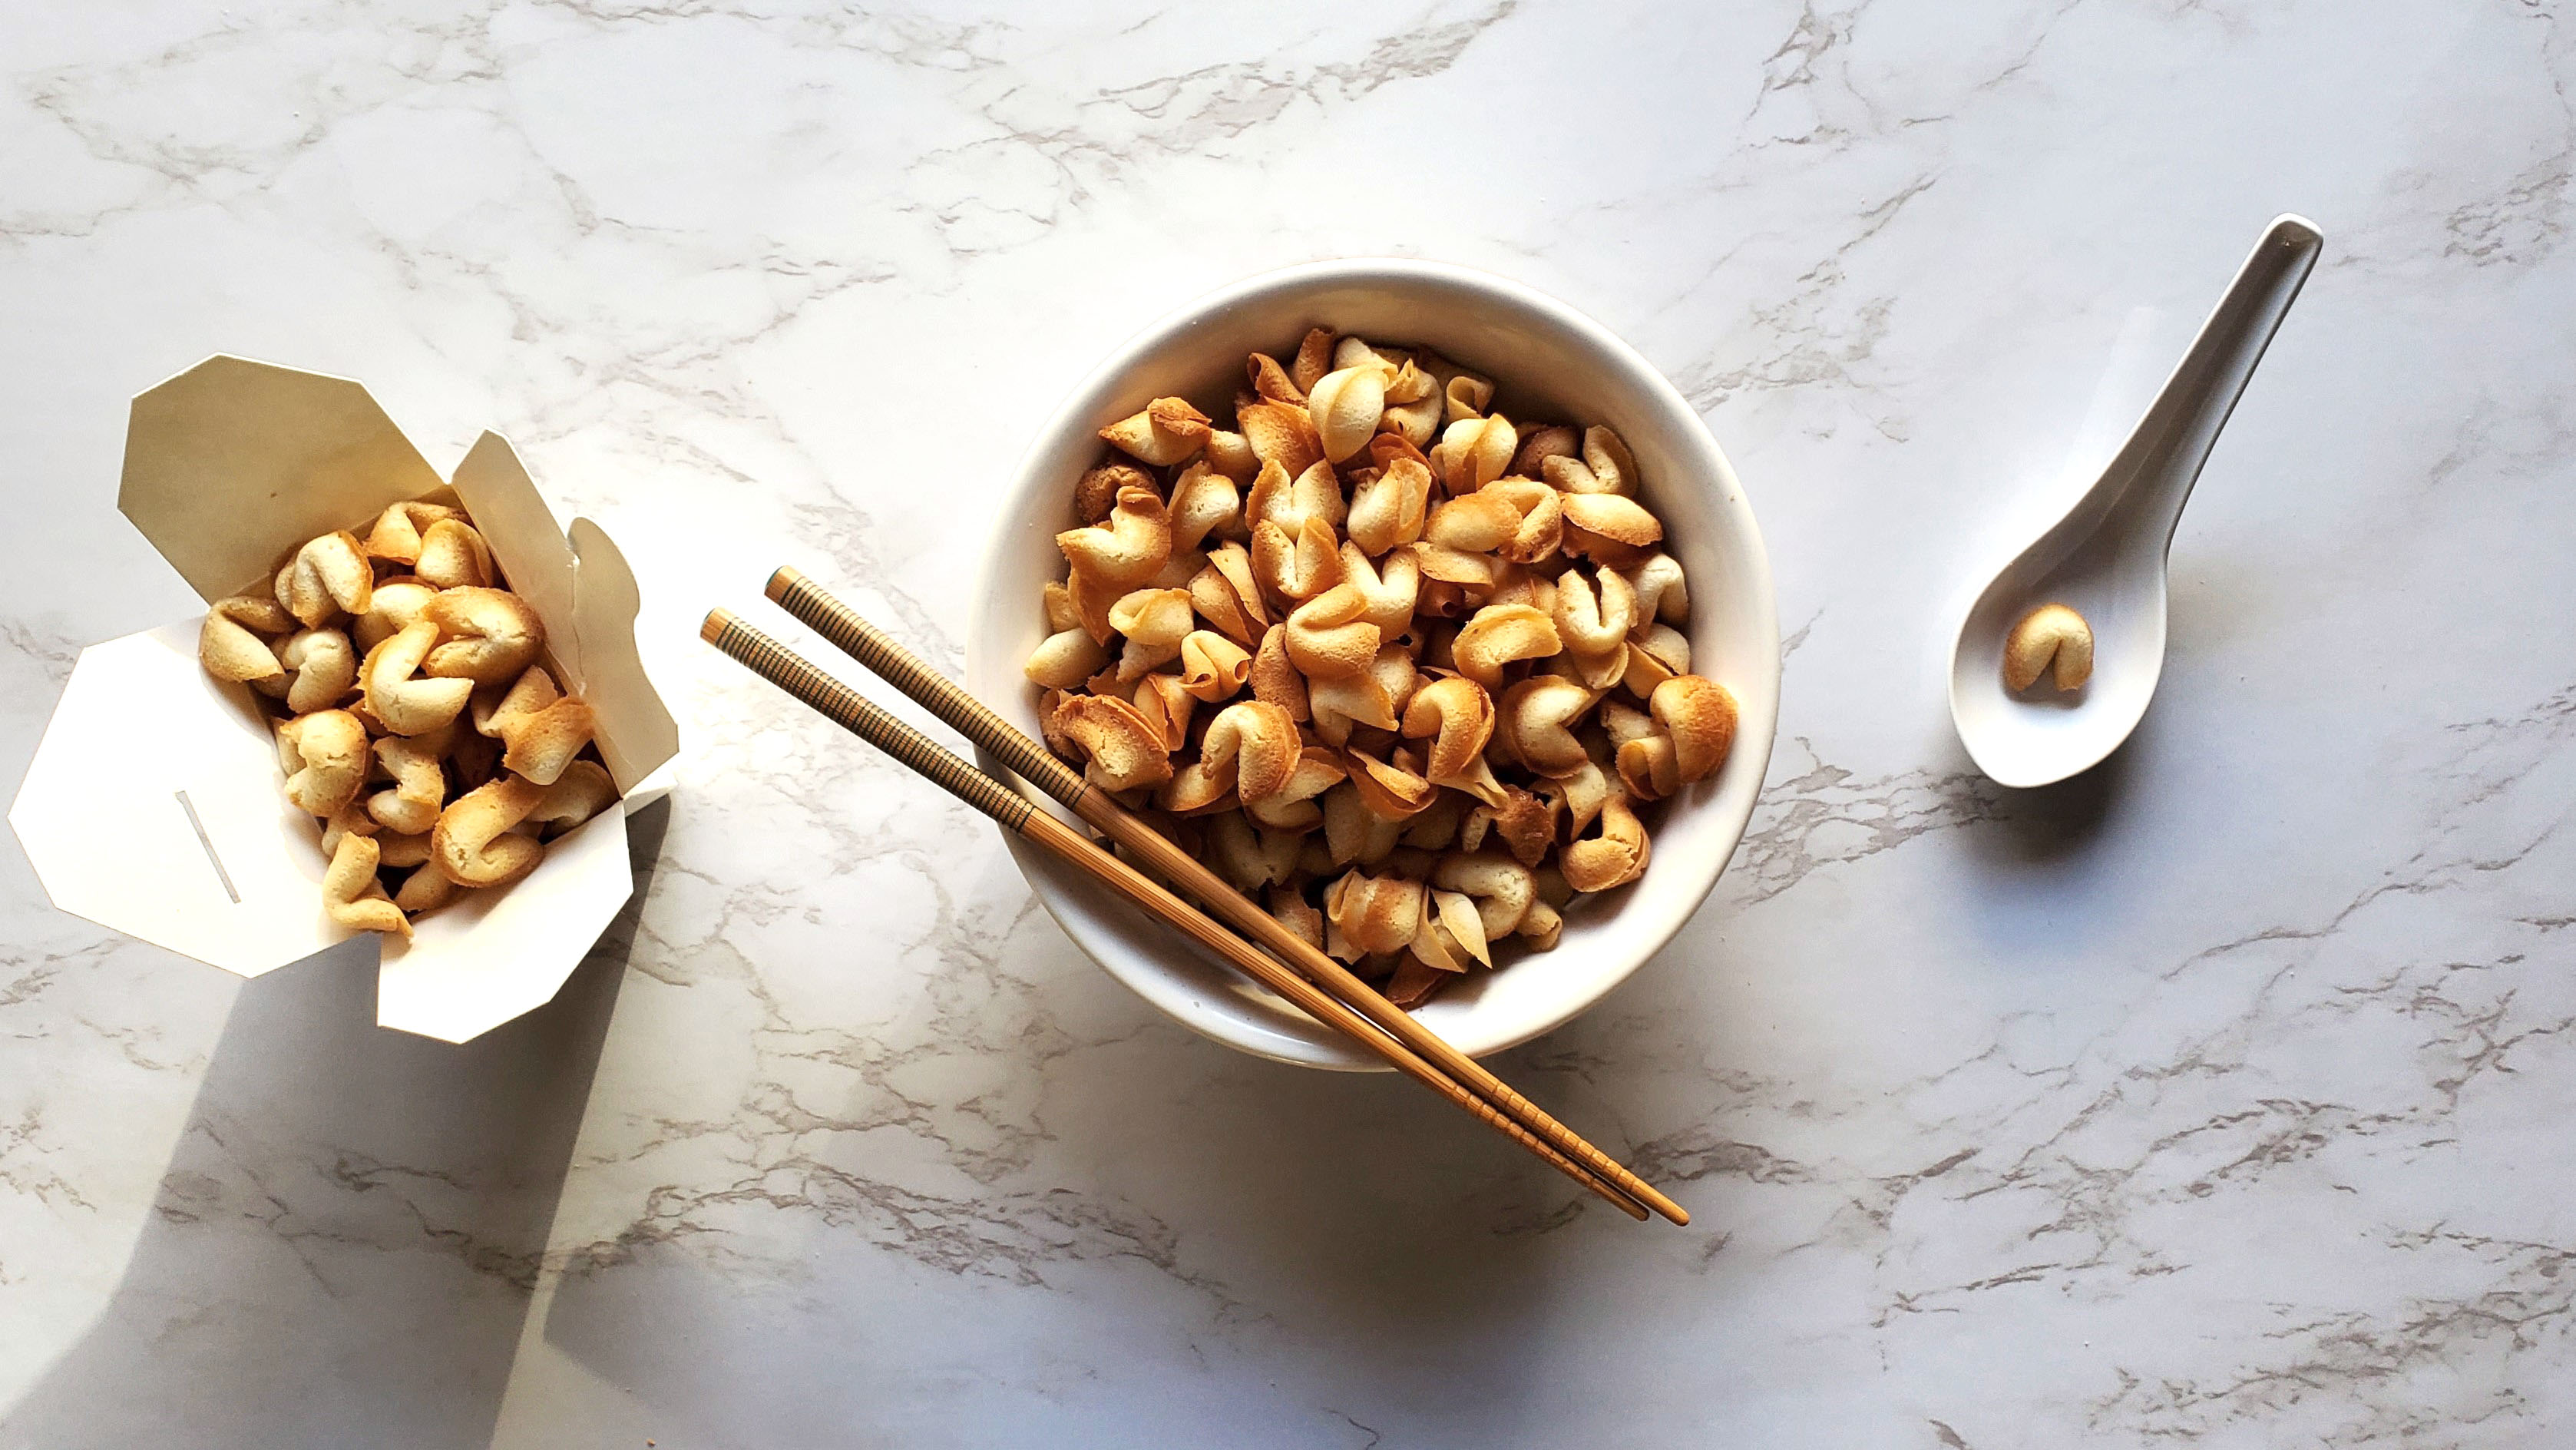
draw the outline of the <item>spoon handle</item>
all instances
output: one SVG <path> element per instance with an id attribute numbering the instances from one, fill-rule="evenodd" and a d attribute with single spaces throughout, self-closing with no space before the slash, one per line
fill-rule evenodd
<path id="1" fill-rule="evenodd" d="M 2322 234 L 2312 222 L 2291 213 L 2273 219 L 2107 473 L 2126 476 L 2115 510 L 2132 513 L 2132 525 L 2142 527 L 2161 521 L 2168 549 L 2183 506 L 2226 421 L 2321 252 Z"/>

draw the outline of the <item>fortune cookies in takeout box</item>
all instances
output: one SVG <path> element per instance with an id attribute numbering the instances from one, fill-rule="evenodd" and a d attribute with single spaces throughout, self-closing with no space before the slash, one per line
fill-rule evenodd
<path id="1" fill-rule="evenodd" d="M 631 570 L 609 537 L 586 518 L 560 529 L 508 442 L 487 431 L 444 483 L 358 382 L 217 355 L 134 399 L 118 505 L 175 570 L 209 603 L 268 589 L 299 544 L 366 525 L 402 501 L 454 502 L 472 516 L 498 570 L 543 623 L 545 668 L 596 712 L 595 745 L 622 799 L 547 846 L 541 865 L 508 887 L 470 893 L 419 920 L 407 943 L 336 925 L 325 911 L 321 824 L 286 799 L 272 723 L 244 686 L 215 680 L 199 662 L 201 620 L 191 619 L 90 647 L 79 657 L 9 818 L 54 903 L 69 912 L 247 977 L 297 961 L 357 935 L 379 943 L 379 1024 L 463 1042 L 549 1000 L 634 891 L 625 817 L 668 789 L 656 772 L 677 752 L 677 726 L 642 670 L 632 630 L 640 599 Z M 316 558 L 313 585 L 327 590 L 330 560 Z"/>

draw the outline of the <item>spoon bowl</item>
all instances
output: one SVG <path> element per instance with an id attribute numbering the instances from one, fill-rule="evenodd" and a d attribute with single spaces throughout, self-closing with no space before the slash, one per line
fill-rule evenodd
<path id="1" fill-rule="evenodd" d="M 2183 506 L 2226 420 L 2319 255 L 2323 236 L 2313 223 L 2292 214 L 2275 218 L 2127 441 L 2075 505 L 2000 571 L 1967 610 L 1952 649 L 1949 694 L 1953 723 L 1976 766 L 2002 786 L 2031 788 L 2065 779 L 2099 763 L 2128 738 L 2145 713 L 2161 674 L 2166 646 L 2168 553 Z M 2083 616 L 2094 638 L 2091 679 L 2074 691 L 2058 692 L 2046 675 L 2028 691 L 2010 691 L 2003 672 L 2004 640 L 2023 615 L 2049 602 L 2067 605 Z"/>

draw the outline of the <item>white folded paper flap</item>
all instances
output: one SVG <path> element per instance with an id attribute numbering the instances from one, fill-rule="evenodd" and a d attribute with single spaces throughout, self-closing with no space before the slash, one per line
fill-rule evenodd
<path id="1" fill-rule="evenodd" d="M 628 854 L 625 811 L 612 808 L 548 845 L 538 869 L 504 890 L 463 892 L 452 904 L 418 919 L 412 941 L 387 940 L 379 973 L 378 1024 L 461 1043 L 550 1001 L 634 891 L 634 871 Z"/>
<path id="2" fill-rule="evenodd" d="M 213 680 L 197 661 L 195 621 L 124 637 L 83 651 L 32 763 L 9 820 L 54 903 L 99 924 L 250 978 L 361 934 L 331 922 L 322 906 L 323 855 L 318 824 L 283 799 L 272 731 L 242 687 Z M 612 809 L 550 844 L 538 869 L 505 890 L 463 893 L 453 904 L 418 921 L 414 941 L 383 940 L 377 1021 L 384 1026 L 461 1043 L 549 1001 L 635 889 L 623 809 Z"/>
<path id="3" fill-rule="evenodd" d="M 358 382 L 217 355 L 137 396 L 132 405 L 118 506 L 173 567 L 209 602 L 242 589 L 278 567 L 282 550 L 322 533 L 363 525 L 390 504 L 441 489 L 439 477 Z"/>
<path id="4" fill-rule="evenodd" d="M 630 812 L 645 802 L 645 780 L 676 756 L 679 742 L 676 722 L 648 679 L 641 660 L 634 629 L 642 599 L 628 561 L 607 534 L 588 518 L 576 518 L 570 527 L 570 541 L 580 561 L 574 622 L 582 651 L 587 695 L 598 721 L 595 740 L 618 787 L 628 797 Z"/>
<path id="5" fill-rule="evenodd" d="M 197 662 L 196 622 L 166 626 L 84 650 L 37 750 L 9 820 L 54 903 L 100 924 L 248 977 L 301 959 L 354 934 L 330 921 L 321 904 L 322 855 L 317 824 L 283 799 L 273 734 L 242 687 L 215 682 Z"/>
<path id="6" fill-rule="evenodd" d="M 596 716 L 595 742 L 620 792 L 627 792 L 677 753 L 677 725 L 643 670 L 633 632 L 641 596 L 624 556 L 595 523 L 576 518 L 568 542 L 506 438 L 487 430 L 456 468 L 456 496 L 481 529 L 511 587 L 529 601 L 546 625 L 549 654 L 563 677 L 558 682 L 587 699 Z"/>

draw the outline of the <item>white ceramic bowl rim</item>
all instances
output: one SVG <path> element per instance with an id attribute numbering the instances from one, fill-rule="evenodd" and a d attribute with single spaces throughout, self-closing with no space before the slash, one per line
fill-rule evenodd
<path id="1" fill-rule="evenodd" d="M 1139 374 L 1177 347 L 1203 346 L 1248 308 L 1288 306 L 1311 321 L 1347 320 L 1298 299 L 1364 290 L 1432 297 L 1478 309 L 1457 327 L 1524 327 L 1591 366 L 1566 393 L 1607 395 L 1559 416 L 1613 424 L 1638 454 L 1646 499 L 1663 515 L 1704 513 L 1708 537 L 1690 539 L 1677 527 L 1667 546 L 1690 557 L 1694 667 L 1726 683 L 1739 700 L 1738 734 L 1726 767 L 1667 805 L 1653 832 L 1654 857 L 1642 881 L 1568 913 L 1565 945 L 1477 975 L 1424 1008 L 1422 1020 L 1472 1056 L 1494 1052 L 1548 1032 L 1592 1005 L 1662 948 L 1699 908 L 1745 831 L 1774 740 L 1779 672 L 1777 619 L 1767 557 L 1742 487 L 1694 409 L 1660 373 L 1608 330 L 1564 303 L 1509 280 L 1456 265 L 1407 259 L 1343 259 L 1277 269 L 1221 288 L 1159 318 L 1093 369 L 1046 422 L 1023 458 L 984 560 L 968 654 L 969 688 L 1033 735 L 1035 716 L 1019 666 L 1038 631 L 1030 566 L 1032 509 L 1050 488 L 1067 494 L 1080 466 L 1056 454 L 1097 455 L 1096 427 L 1161 392 L 1201 392 L 1201 386 L 1174 387 L 1168 370 L 1139 395 Z M 1265 993 L 1237 981 L 1194 948 L 1013 838 L 1011 849 L 1048 912 L 1109 973 L 1177 1021 L 1232 1047 L 1278 1060 L 1331 1068 L 1379 1068 L 1379 1062 Z M 1432 327 L 1349 327 L 1393 345 L 1420 341 L 1495 377 L 1504 400 L 1548 396 L 1512 370 L 1430 338 Z M 1027 595 L 1027 624 L 994 615 Z M 1686 477 L 1708 495 L 1703 505 L 1673 491 Z M 986 637 L 1000 631 L 1017 652 Z M 1491 990 L 1518 972 L 1510 992 Z M 1270 345 L 1293 345 L 1296 329 Z M 1048 515 L 1046 537 L 1064 522 Z M 1724 605 L 1724 641 L 1714 626 Z"/>

